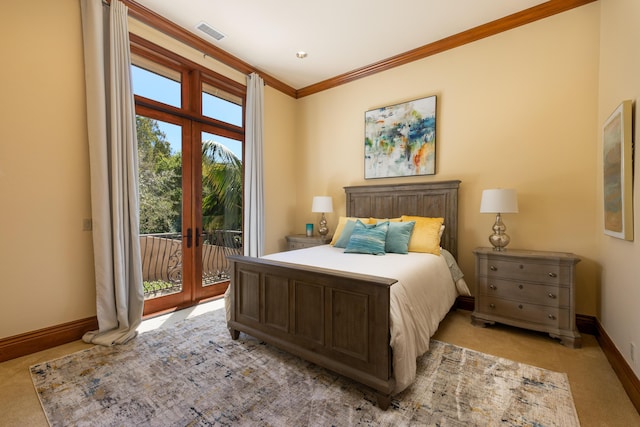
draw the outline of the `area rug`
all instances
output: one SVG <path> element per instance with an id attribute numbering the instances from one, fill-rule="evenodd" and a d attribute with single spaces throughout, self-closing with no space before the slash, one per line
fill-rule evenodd
<path id="1" fill-rule="evenodd" d="M 578 420 L 566 375 L 500 358 L 433 340 L 429 352 L 418 360 L 418 377 L 414 385 L 392 398 L 390 409 L 383 411 L 376 406 L 375 392 L 366 387 L 242 334 L 239 340 L 232 341 L 225 325 L 224 310 L 216 310 L 177 323 L 173 326 L 144 333 L 126 345 L 111 347 L 98 346 L 45 363 L 31 366 L 31 375 L 47 419 L 52 426 L 173 426 L 247 425 L 270 426 L 343 426 L 355 425 L 390 426 L 417 425 L 462 426 L 579 426 Z"/>

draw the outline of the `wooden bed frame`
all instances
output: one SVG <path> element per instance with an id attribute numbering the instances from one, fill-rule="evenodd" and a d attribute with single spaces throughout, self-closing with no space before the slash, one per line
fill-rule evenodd
<path id="1" fill-rule="evenodd" d="M 397 280 L 303 266 L 264 259 L 240 256 L 228 256 L 232 268 L 230 300 L 230 316 L 228 327 L 233 339 L 238 339 L 240 331 L 248 334 L 318 365 L 343 375 L 376 390 L 378 407 L 387 410 L 395 384 L 392 369 L 392 351 L 390 345 L 390 288 Z M 347 216 L 354 217 L 394 218 L 403 215 L 413 215 L 445 218 L 445 229 L 440 243 L 457 258 L 457 196 L 460 180 L 412 184 L 380 185 L 345 187 Z"/>

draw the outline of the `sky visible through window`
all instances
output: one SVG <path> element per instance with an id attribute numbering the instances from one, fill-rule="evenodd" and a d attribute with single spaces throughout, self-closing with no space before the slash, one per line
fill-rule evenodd
<path id="1" fill-rule="evenodd" d="M 131 66 L 134 93 L 178 108 L 181 106 L 180 95 L 180 83 L 138 67 Z M 240 126 L 242 125 L 242 108 L 229 102 L 205 93 L 203 97 L 203 114 L 209 117 L 213 117 L 219 120 Z M 172 153 L 181 152 L 181 127 L 161 121 L 157 121 L 160 129 L 165 135 L 171 146 Z M 242 160 L 242 142 L 209 133 L 203 133 L 203 139 L 216 141 L 224 145 L 232 151 L 238 159 Z"/>

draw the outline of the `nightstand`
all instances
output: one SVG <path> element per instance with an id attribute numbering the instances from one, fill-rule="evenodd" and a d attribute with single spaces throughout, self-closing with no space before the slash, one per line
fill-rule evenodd
<path id="1" fill-rule="evenodd" d="M 332 239 L 332 236 L 316 236 L 308 237 L 302 233 L 298 235 L 290 235 L 285 237 L 288 243 L 288 250 L 301 249 L 330 243 Z"/>
<path id="2" fill-rule="evenodd" d="M 516 250 L 495 251 L 491 248 L 477 248 L 474 252 L 476 259 L 476 271 L 477 287 L 475 299 L 475 309 L 471 317 L 473 325 L 484 326 L 497 322 L 534 330 L 546 332 L 552 337 L 561 339 L 561 343 L 569 347 L 577 348 L 581 346 L 581 337 L 575 326 L 575 266 L 581 259 L 575 255 L 570 253 Z"/>

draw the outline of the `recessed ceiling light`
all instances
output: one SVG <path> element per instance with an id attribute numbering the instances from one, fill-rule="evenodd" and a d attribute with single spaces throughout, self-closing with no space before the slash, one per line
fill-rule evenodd
<path id="1" fill-rule="evenodd" d="M 307 57 L 307 53 L 304 51 L 300 51 L 296 53 L 296 57 L 300 59 L 303 59 Z"/>

